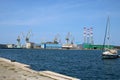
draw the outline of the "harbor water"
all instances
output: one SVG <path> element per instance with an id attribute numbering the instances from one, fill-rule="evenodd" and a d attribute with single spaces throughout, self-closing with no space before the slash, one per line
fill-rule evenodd
<path id="1" fill-rule="evenodd" d="M 0 57 L 7 58 L 7 59 L 16 60 L 18 62 L 24 63 L 30 65 L 31 69 L 38 71 L 43 71 L 48 70 L 56 72 L 62 74 L 67 75 L 69 76 L 78 78 L 82 80 L 119 80 L 120 78 L 120 58 L 116 59 L 102 59 L 101 56 L 102 51 L 98 50 L 49 50 L 31 49 L 0 49 Z M 119 52 L 120 54 L 120 51 L 118 51 Z"/>

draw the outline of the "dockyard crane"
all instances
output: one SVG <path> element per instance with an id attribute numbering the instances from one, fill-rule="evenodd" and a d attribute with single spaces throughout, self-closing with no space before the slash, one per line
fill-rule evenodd
<path id="1" fill-rule="evenodd" d="M 17 48 L 20 48 L 21 46 L 21 42 L 20 44 L 21 39 L 20 34 L 17 38 Z"/>
<path id="2" fill-rule="evenodd" d="M 67 45 L 69 43 L 70 39 L 70 35 L 71 35 L 69 31 L 66 37 Z"/>
<path id="3" fill-rule="evenodd" d="M 71 44 L 74 44 L 74 37 L 72 37 L 71 42 Z"/>
<path id="4" fill-rule="evenodd" d="M 26 43 L 28 43 L 30 38 L 32 35 L 32 31 L 29 31 L 26 36 L 22 33 L 24 38 L 25 38 Z"/>
<path id="5" fill-rule="evenodd" d="M 61 35 L 57 34 L 54 39 L 54 43 L 57 44 L 60 42 L 57 40 L 59 40 L 59 36 Z"/>
<path id="6" fill-rule="evenodd" d="M 18 36 L 17 41 L 19 44 L 20 42 L 20 36 Z"/>
<path id="7" fill-rule="evenodd" d="M 26 36 L 25 40 L 27 41 L 25 42 L 29 42 L 29 41 L 31 34 L 31 32 L 29 31 Z"/>
<path id="8" fill-rule="evenodd" d="M 54 39 L 54 43 L 57 44 L 58 44 L 58 40 L 56 36 Z"/>

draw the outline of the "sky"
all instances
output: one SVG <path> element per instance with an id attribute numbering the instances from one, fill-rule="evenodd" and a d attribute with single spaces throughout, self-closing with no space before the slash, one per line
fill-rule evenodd
<path id="1" fill-rule="evenodd" d="M 93 29 L 93 34 L 94 44 L 103 44 L 104 37 L 106 24 L 108 15 L 110 18 L 110 39 L 111 37 L 110 43 L 113 45 L 119 45 L 120 47 L 120 36 L 119 38 L 120 30 L 120 4 L 119 6 L 120 0 L 0 0 L 0 44 L 12 44 L 10 43 L 16 44 L 17 42 L 16 40 L 18 36 L 21 36 L 21 43 L 24 44 L 25 42 L 23 35 L 23 33 L 25 37 L 30 30 L 32 33 L 30 40 L 31 42 L 40 43 L 44 41 L 53 41 L 54 37 L 59 34 L 59 38 L 60 38 L 62 43 L 66 43 L 65 38 L 69 31 L 74 38 L 74 42 L 77 43 L 83 43 L 83 33 L 84 27 L 90 28 L 91 26 Z"/>

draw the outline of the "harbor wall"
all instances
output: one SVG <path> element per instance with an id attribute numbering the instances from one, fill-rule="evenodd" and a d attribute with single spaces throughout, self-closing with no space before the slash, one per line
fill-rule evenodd
<path id="1" fill-rule="evenodd" d="M 67 76 L 57 73 L 50 71 L 40 71 L 40 72 L 32 70 L 32 68 L 31 70 L 29 65 L 28 65 L 17 62 L 15 60 L 11 60 L 5 59 L 0 57 L 0 80 L 81 80 L 79 79 Z"/>

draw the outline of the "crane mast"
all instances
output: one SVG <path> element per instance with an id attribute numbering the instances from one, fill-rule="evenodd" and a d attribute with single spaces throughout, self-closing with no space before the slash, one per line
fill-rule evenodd
<path id="1" fill-rule="evenodd" d="M 20 36 L 18 36 L 17 41 L 17 48 L 21 48 L 21 45 L 20 40 L 21 42 Z"/>

